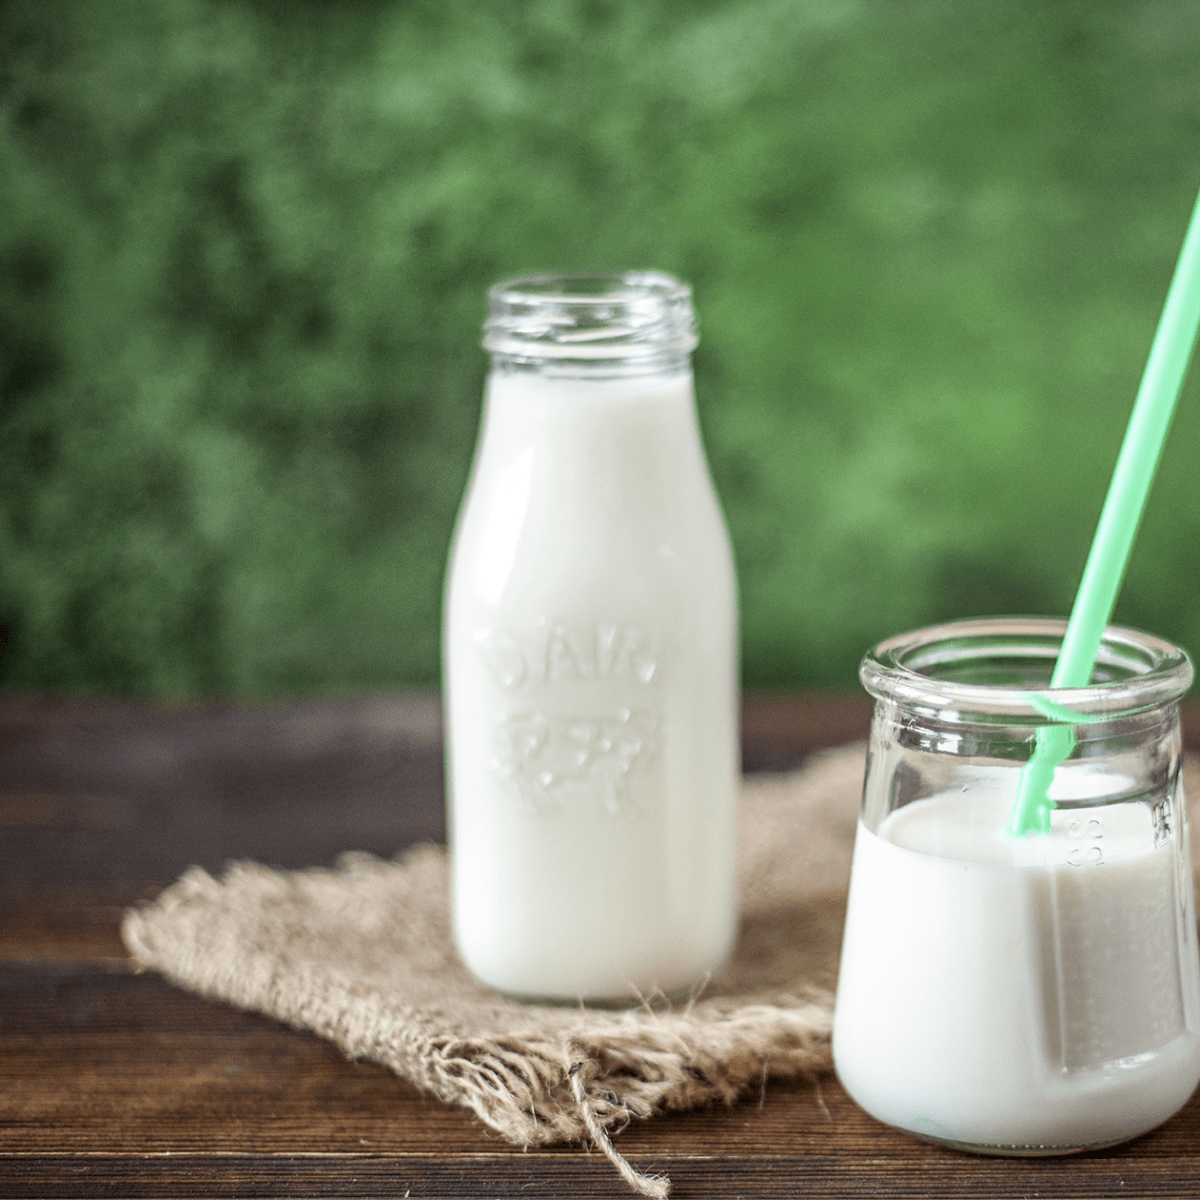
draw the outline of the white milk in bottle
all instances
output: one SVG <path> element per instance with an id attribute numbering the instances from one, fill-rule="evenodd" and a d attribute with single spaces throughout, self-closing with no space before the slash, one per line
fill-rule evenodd
<path id="1" fill-rule="evenodd" d="M 691 987 L 723 963 L 735 934 L 734 855 L 738 753 L 735 583 L 729 542 L 707 468 L 696 421 L 689 356 L 695 340 L 689 289 L 666 275 L 633 274 L 611 277 L 533 277 L 492 288 L 485 344 L 493 355 L 479 444 L 451 555 L 444 636 L 449 827 L 455 939 L 466 964 L 479 979 L 509 994 L 552 999 L 614 999 Z"/>

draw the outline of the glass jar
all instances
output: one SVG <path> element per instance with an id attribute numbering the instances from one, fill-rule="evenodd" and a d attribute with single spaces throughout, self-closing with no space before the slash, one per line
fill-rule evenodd
<path id="1" fill-rule="evenodd" d="M 957 622 L 891 638 L 866 655 L 859 674 L 875 705 L 861 816 L 856 838 L 833 1031 L 834 1068 L 847 1091 L 871 1115 L 902 1130 L 959 1148 L 995 1154 L 1056 1154 L 1112 1144 L 1146 1132 L 1179 1110 L 1200 1080 L 1200 969 L 1183 789 L 1178 701 L 1192 682 L 1192 666 L 1183 650 L 1142 633 L 1110 626 L 1105 634 L 1092 681 L 1087 688 L 1048 690 L 1065 622 L 1014 618 Z M 1052 775 L 1049 831 L 1021 836 L 1008 831 L 1019 776 L 1045 730 L 1056 730 L 1066 756 Z"/>
<path id="2" fill-rule="evenodd" d="M 736 591 L 730 544 L 704 456 L 696 419 L 690 358 L 696 339 L 689 288 L 663 273 L 633 273 L 610 276 L 536 276 L 494 286 L 483 344 L 492 354 L 480 438 L 450 557 L 444 633 L 448 811 L 455 938 L 463 959 L 479 980 L 512 995 L 557 1000 L 609 1000 L 687 988 L 722 965 L 735 934 L 735 810 L 739 770 Z"/>

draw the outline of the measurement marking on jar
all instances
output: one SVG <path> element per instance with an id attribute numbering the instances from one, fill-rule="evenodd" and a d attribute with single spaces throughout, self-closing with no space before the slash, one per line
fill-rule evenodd
<path id="1" fill-rule="evenodd" d="M 1073 817 L 1064 822 L 1064 831 L 1067 838 L 1077 842 L 1086 842 L 1091 844 L 1073 846 L 1067 857 L 1067 864 L 1076 867 L 1101 865 L 1105 861 L 1103 848 L 1101 844 L 1104 834 L 1103 823 L 1100 818 Z"/>

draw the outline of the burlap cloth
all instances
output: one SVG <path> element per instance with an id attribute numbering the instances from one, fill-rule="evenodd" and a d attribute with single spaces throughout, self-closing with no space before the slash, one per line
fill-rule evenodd
<path id="1" fill-rule="evenodd" d="M 667 1180 L 635 1172 L 608 1139 L 632 1119 L 721 1101 L 728 1103 L 765 1080 L 813 1074 L 830 1067 L 831 1000 L 866 749 L 860 743 L 815 756 L 794 774 L 748 777 L 742 785 L 740 824 L 741 933 L 732 963 L 685 1004 L 651 996 L 627 1011 L 522 1004 L 475 983 L 453 952 L 449 925 L 447 857 L 443 847 L 420 846 L 393 862 L 359 854 L 346 855 L 336 868 L 283 873 L 250 863 L 233 864 L 220 880 L 194 868 L 150 904 L 126 914 L 122 934 L 136 962 L 191 990 L 257 1011 L 328 1038 L 352 1056 L 376 1060 L 445 1101 L 464 1105 L 505 1138 L 522 1146 L 592 1139 L 637 1192 L 665 1197 Z M 1189 762 L 1188 794 L 1200 798 L 1200 779 Z"/>

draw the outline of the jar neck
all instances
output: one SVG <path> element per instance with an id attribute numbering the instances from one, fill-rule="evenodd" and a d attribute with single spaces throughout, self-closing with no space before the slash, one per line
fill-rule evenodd
<path id="1" fill-rule="evenodd" d="M 489 290 L 489 312 L 484 328 L 483 346 L 490 352 L 494 371 L 529 372 L 564 378 L 604 378 L 677 373 L 690 369 L 690 354 L 697 344 L 696 325 L 689 287 L 669 275 L 656 272 L 630 272 L 611 275 L 537 275 L 505 281 Z"/>

